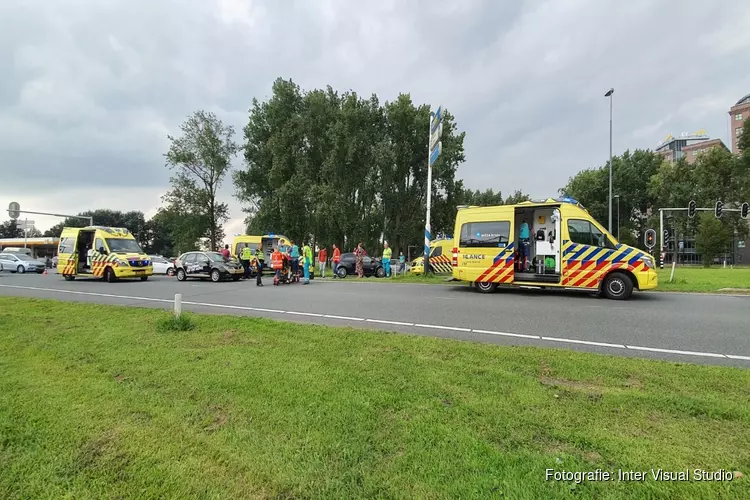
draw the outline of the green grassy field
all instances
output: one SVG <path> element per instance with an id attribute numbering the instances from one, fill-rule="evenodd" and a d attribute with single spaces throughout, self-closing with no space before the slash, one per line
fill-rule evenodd
<path id="1" fill-rule="evenodd" d="M 0 498 L 516 498 L 561 498 L 573 493 L 579 498 L 750 498 L 750 370 L 689 365 L 534 348 L 504 347 L 424 337 L 276 322 L 267 319 L 190 315 L 184 331 L 170 331 L 169 314 L 164 311 L 0 297 Z M 576 471 L 662 468 L 670 471 L 694 469 L 741 471 L 733 481 L 717 482 L 588 482 L 580 483 L 544 481 L 546 469 Z"/>
<path id="2" fill-rule="evenodd" d="M 723 288 L 745 289 L 746 293 L 750 293 L 750 267 L 738 267 L 734 269 L 717 267 L 708 268 L 696 267 L 682 267 L 678 265 L 675 271 L 675 279 L 673 283 L 668 282 L 672 270 L 667 266 L 659 271 L 659 290 L 666 291 L 701 292 L 717 292 Z M 737 293 L 736 289 L 733 293 Z"/>

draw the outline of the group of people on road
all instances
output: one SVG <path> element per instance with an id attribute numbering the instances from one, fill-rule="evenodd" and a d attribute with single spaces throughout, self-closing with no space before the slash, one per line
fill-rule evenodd
<path id="1" fill-rule="evenodd" d="M 309 284 L 311 271 L 313 267 L 313 251 L 307 242 L 303 242 L 301 250 L 292 240 L 289 246 L 280 247 L 275 245 L 271 257 L 271 264 L 274 271 L 274 285 L 278 285 L 282 280 L 282 271 L 288 263 L 290 277 L 295 277 L 299 275 L 301 266 L 303 278 L 303 284 Z M 261 248 L 251 249 L 246 242 L 238 251 L 238 257 L 244 269 L 243 279 L 249 279 L 253 270 L 256 276 L 256 286 L 262 287 L 262 272 L 265 266 L 265 258 Z M 364 257 L 368 254 L 360 241 L 354 250 L 355 262 L 355 271 L 359 279 L 364 277 Z M 317 249 L 317 260 L 320 277 L 324 278 L 328 260 L 328 249 L 324 246 Z M 386 277 L 390 277 L 392 273 L 391 269 L 392 249 L 385 242 L 382 254 L 382 262 Z M 333 279 L 338 278 L 338 269 L 341 259 L 341 251 L 337 245 L 333 243 L 331 260 Z M 225 259 L 229 260 L 231 256 L 230 246 L 226 244 L 220 252 Z M 406 262 L 402 251 L 399 258 L 400 267 L 399 271 L 403 272 Z"/>

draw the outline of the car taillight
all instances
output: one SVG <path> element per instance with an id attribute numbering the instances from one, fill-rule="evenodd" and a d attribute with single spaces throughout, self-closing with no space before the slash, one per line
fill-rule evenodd
<path id="1" fill-rule="evenodd" d="M 452 250 L 452 266 L 454 267 L 458 267 L 458 252 L 457 248 L 454 247 Z"/>

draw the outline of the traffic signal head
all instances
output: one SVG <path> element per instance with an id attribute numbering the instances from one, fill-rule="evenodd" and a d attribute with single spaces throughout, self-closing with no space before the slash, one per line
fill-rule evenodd
<path id="1" fill-rule="evenodd" d="M 719 201 L 717 201 L 715 207 L 715 216 L 716 218 L 720 218 L 722 214 L 723 206 L 723 202 Z"/>
<path id="2" fill-rule="evenodd" d="M 748 217 L 748 213 L 750 210 L 750 205 L 748 202 L 744 202 L 741 207 L 741 217 L 747 219 Z"/>
<path id="3" fill-rule="evenodd" d="M 695 216 L 697 205 L 695 201 L 690 201 L 688 207 L 688 217 L 692 218 Z"/>
<path id="4" fill-rule="evenodd" d="M 656 234 L 654 230 L 650 229 L 646 231 L 645 236 L 645 243 L 648 248 L 652 248 L 655 244 L 655 240 Z"/>

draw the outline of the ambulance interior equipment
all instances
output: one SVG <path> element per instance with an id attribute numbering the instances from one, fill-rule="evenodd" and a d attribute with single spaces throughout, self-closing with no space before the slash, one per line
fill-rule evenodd
<path id="1" fill-rule="evenodd" d="M 529 254 L 524 262 L 516 261 L 515 281 L 543 282 L 558 283 L 560 279 L 561 267 L 561 247 L 559 237 L 561 226 L 561 217 L 560 210 L 556 207 L 521 207 L 515 209 L 514 232 L 514 239 L 517 243 L 517 259 L 520 254 L 520 250 L 522 243 L 519 238 L 521 225 L 524 220 L 529 224 L 530 236 Z"/>

